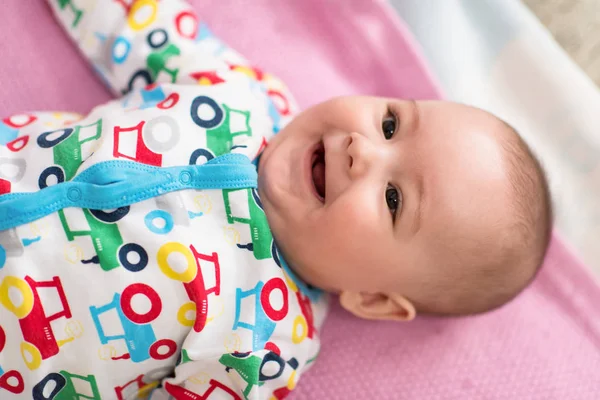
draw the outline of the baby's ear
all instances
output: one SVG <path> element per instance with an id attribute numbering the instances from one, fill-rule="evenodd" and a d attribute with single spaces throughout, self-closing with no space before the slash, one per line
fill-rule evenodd
<path id="1" fill-rule="evenodd" d="M 405 297 L 395 293 L 377 293 L 355 292 L 344 291 L 340 295 L 340 302 L 343 308 L 360 318 L 376 320 L 384 320 L 407 321 L 414 319 L 416 312 L 414 305 Z"/>

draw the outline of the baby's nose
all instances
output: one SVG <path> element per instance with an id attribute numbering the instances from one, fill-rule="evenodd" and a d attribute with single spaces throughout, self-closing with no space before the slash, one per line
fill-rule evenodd
<path id="1" fill-rule="evenodd" d="M 359 133 L 354 132 L 350 134 L 348 149 L 350 169 L 350 174 L 353 179 L 363 176 L 369 169 L 373 161 L 374 155 L 373 146 L 369 140 Z"/>

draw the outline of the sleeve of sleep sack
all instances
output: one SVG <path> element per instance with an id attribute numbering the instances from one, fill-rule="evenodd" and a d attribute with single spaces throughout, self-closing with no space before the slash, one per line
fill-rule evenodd
<path id="1" fill-rule="evenodd" d="M 224 354 L 217 358 L 202 357 L 199 361 L 191 360 L 186 352 L 175 371 L 175 377 L 167 379 L 150 396 L 150 400 L 166 398 L 185 399 L 278 400 L 287 397 L 294 388 L 297 378 L 298 361 L 294 358 L 285 361 L 276 351 L 266 349 L 257 352 Z"/>
<path id="2" fill-rule="evenodd" d="M 152 83 L 168 83 L 212 85 L 242 76 L 258 82 L 265 88 L 283 116 L 293 113 L 295 103 L 284 84 L 275 77 L 249 65 L 246 59 L 214 35 L 186 0 L 47 0 L 58 21 L 91 64 L 96 72 L 115 95 L 123 95 L 134 89 L 140 89 Z"/>

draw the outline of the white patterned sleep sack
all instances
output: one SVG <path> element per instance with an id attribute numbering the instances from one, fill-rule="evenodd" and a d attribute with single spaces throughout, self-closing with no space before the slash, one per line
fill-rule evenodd
<path id="1" fill-rule="evenodd" d="M 318 331 L 326 313 L 327 296 L 299 281 L 279 254 L 256 190 L 256 163 L 268 140 L 291 118 L 293 105 L 287 89 L 277 79 L 247 66 L 241 57 L 214 38 L 185 2 L 176 0 L 100 1 L 52 0 L 50 4 L 61 21 L 111 89 L 126 96 L 93 109 L 86 117 L 72 113 L 32 113 L 9 117 L 0 122 L 0 398 L 47 399 L 169 399 L 283 399 L 319 353 Z"/>

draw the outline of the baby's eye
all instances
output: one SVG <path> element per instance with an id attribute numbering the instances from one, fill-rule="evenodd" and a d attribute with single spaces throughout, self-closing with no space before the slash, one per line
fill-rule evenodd
<path id="1" fill-rule="evenodd" d="M 396 214 L 399 209 L 402 205 L 402 196 L 400 192 L 392 185 L 388 184 L 388 186 L 385 193 L 385 197 L 387 205 L 392 215 L 392 219 L 395 220 Z"/>
<path id="2" fill-rule="evenodd" d="M 388 140 L 392 138 L 396 131 L 397 127 L 397 120 L 396 116 L 391 113 L 388 113 L 384 118 L 382 122 L 382 131 L 384 135 L 384 137 Z"/>

